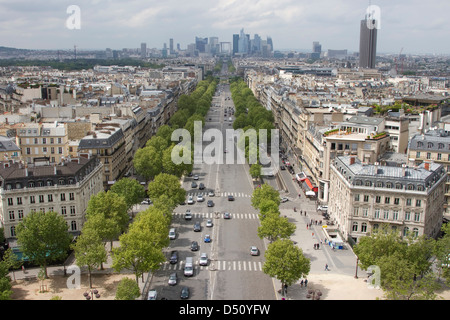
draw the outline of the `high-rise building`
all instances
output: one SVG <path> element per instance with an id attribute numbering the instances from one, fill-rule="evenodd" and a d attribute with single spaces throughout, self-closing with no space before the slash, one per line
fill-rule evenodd
<path id="1" fill-rule="evenodd" d="M 204 38 L 196 37 L 195 40 L 196 48 L 198 51 L 199 52 L 203 53 L 205 52 L 205 48 L 208 43 L 208 38 Z"/>
<path id="2" fill-rule="evenodd" d="M 313 47 L 311 57 L 313 59 L 320 59 L 322 47 L 320 43 L 316 41 L 314 42 L 313 43 Z"/>
<path id="3" fill-rule="evenodd" d="M 233 55 L 234 55 L 239 52 L 239 34 L 233 34 Z"/>
<path id="4" fill-rule="evenodd" d="M 174 42 L 173 38 L 170 38 L 170 42 L 169 46 L 170 54 L 174 54 Z"/>
<path id="5" fill-rule="evenodd" d="M 375 68 L 376 60 L 377 29 L 375 26 L 376 21 L 371 15 L 367 14 L 364 20 L 361 20 L 360 31 L 360 37 L 359 64 L 360 68 L 367 68 L 371 69 Z"/>
<path id="6" fill-rule="evenodd" d="M 147 50 L 146 43 L 141 43 L 141 57 L 144 58 L 147 56 Z"/>

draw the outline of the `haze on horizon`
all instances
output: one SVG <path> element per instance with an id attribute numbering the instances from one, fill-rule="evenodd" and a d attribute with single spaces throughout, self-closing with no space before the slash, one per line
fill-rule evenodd
<path id="1" fill-rule="evenodd" d="M 147 43 L 147 48 L 162 48 L 165 42 L 168 46 L 170 37 L 184 49 L 198 37 L 219 37 L 220 42 L 232 42 L 232 36 L 243 28 L 252 38 L 256 33 L 264 39 L 268 36 L 272 38 L 275 50 L 291 49 L 296 50 L 312 48 L 312 41 L 320 41 L 323 51 L 330 49 L 345 49 L 358 52 L 360 22 L 364 17 L 369 1 L 353 0 L 317 0 L 313 1 L 297 0 L 196 0 L 189 1 L 173 0 L 160 1 L 150 0 L 121 1 L 117 0 L 50 0 L 46 1 L 0 0 L 0 46 L 28 49 L 69 49 L 76 45 L 80 50 L 95 49 L 102 50 L 106 49 L 139 48 L 142 42 Z M 377 53 L 399 53 L 403 47 L 403 53 L 450 54 L 450 29 L 447 24 L 447 14 L 450 10 L 450 0 L 398 0 L 394 1 L 380 0 L 370 2 L 381 8 L 381 28 L 378 32 Z M 80 29 L 71 30 L 66 27 L 66 21 L 70 15 L 66 10 L 71 4 L 80 7 Z"/>

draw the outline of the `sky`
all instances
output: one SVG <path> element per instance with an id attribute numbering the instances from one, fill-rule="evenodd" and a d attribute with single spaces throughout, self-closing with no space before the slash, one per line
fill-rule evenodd
<path id="1" fill-rule="evenodd" d="M 0 0 L 0 46 L 28 49 L 72 49 L 76 44 L 77 50 L 139 48 L 142 42 L 147 43 L 147 48 L 160 48 L 172 38 L 184 49 L 198 37 L 219 37 L 219 41 L 232 43 L 232 36 L 242 29 L 253 38 L 256 33 L 264 39 L 268 36 L 272 38 L 275 50 L 312 50 L 312 41 L 319 41 L 324 51 L 329 49 L 359 51 L 360 22 L 364 17 L 369 4 L 379 7 L 380 23 L 378 33 L 377 53 L 398 53 L 403 49 L 403 53 L 418 54 L 450 54 L 450 29 L 447 16 L 450 11 L 450 0 L 346 0 L 143 0 Z M 79 11 L 67 10 L 72 4 L 78 7 Z"/>

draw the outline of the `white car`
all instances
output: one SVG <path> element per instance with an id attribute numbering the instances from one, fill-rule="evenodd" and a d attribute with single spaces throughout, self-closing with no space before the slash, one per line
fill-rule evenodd
<path id="1" fill-rule="evenodd" d="M 283 197 L 280 199 L 281 203 L 284 203 L 288 201 L 288 198 L 284 197 Z"/>
<path id="2" fill-rule="evenodd" d="M 168 282 L 168 285 L 176 285 L 177 283 L 177 274 L 175 273 L 171 273 L 173 274 L 170 274 Z"/>
<path id="3" fill-rule="evenodd" d="M 258 256 L 259 254 L 259 250 L 256 246 L 252 246 L 250 252 L 252 256 Z"/>
<path id="4" fill-rule="evenodd" d="M 187 203 L 190 204 L 194 204 L 194 201 L 192 196 L 189 196 Z"/>
<path id="5" fill-rule="evenodd" d="M 206 223 L 206 227 L 212 227 L 213 225 L 212 219 L 208 219 Z"/>
<path id="6" fill-rule="evenodd" d="M 318 206 L 317 210 L 320 211 L 327 211 L 328 210 L 328 206 Z"/>
<path id="7" fill-rule="evenodd" d="M 208 257 L 206 253 L 201 253 L 201 255 L 199 261 L 199 265 L 204 266 L 206 266 L 208 263 Z"/>
<path id="8" fill-rule="evenodd" d="M 199 180 L 199 176 L 198 175 L 194 175 L 193 179 L 195 180 Z"/>
<path id="9" fill-rule="evenodd" d="M 144 205 L 148 205 L 152 204 L 152 201 L 150 199 L 145 199 L 140 203 Z"/>
<path id="10" fill-rule="evenodd" d="M 202 202 L 206 199 L 203 197 L 203 194 L 199 194 L 197 197 L 197 202 Z"/>
<path id="11" fill-rule="evenodd" d="M 148 300 L 156 300 L 157 296 L 157 294 L 156 290 L 150 290 L 148 293 Z"/>

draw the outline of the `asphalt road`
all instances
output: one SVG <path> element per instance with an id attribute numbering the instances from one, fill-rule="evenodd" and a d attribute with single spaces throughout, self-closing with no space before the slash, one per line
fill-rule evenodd
<path id="1" fill-rule="evenodd" d="M 172 227 L 177 228 L 177 238 L 172 241 L 166 252 L 168 257 L 172 250 L 179 251 L 179 263 L 171 265 L 167 262 L 153 277 L 151 288 L 158 290 L 158 296 L 170 299 L 180 299 L 181 287 L 186 286 L 190 288 L 190 299 L 197 300 L 270 300 L 277 299 L 272 279 L 262 272 L 265 248 L 264 242 L 256 235 L 259 222 L 256 210 L 251 206 L 252 182 L 247 164 L 231 163 L 225 159 L 233 151 L 225 145 L 232 142 L 226 134 L 226 129 L 232 129 L 229 112 L 224 116 L 224 110 L 233 107 L 229 85 L 219 85 L 217 94 L 221 95 L 214 98 L 203 129 L 219 129 L 223 135 L 223 148 L 228 150 L 223 155 L 223 164 L 212 164 L 202 163 L 194 164 L 193 174 L 198 176 L 197 184 L 204 183 L 206 188 L 202 190 L 190 187 L 194 177 L 185 177 L 183 184 L 188 196 L 192 195 L 196 203 L 181 205 L 175 209 Z M 194 257 L 195 271 L 193 277 L 186 277 L 182 274 L 186 257 Z M 199 266 L 198 261 L 202 252 L 208 253 L 209 261 L 208 266 Z M 170 287 L 167 283 L 169 275 L 175 271 L 178 276 L 178 284 Z M 250 256 L 250 246 L 257 246 L 260 251 L 260 256 Z M 197 241 L 200 246 L 199 251 L 190 251 L 191 241 Z M 194 214 L 192 220 L 188 221 L 183 218 L 187 208 Z M 199 232 L 194 232 L 193 226 L 196 221 L 201 223 L 203 229 Z M 204 193 L 205 202 L 196 202 L 198 193 Z M 205 226 L 207 219 L 212 219 L 214 226 L 209 228 Z M 210 235 L 212 241 L 204 244 L 203 239 L 206 234 Z M 231 219 L 224 219 L 222 214 L 226 211 L 231 214 Z M 207 200 L 213 200 L 215 207 L 207 207 Z M 216 192 L 214 197 L 207 196 L 210 189 Z M 230 202 L 227 195 L 233 195 L 235 200 Z M 212 142 L 204 142 L 203 147 L 207 146 Z"/>

